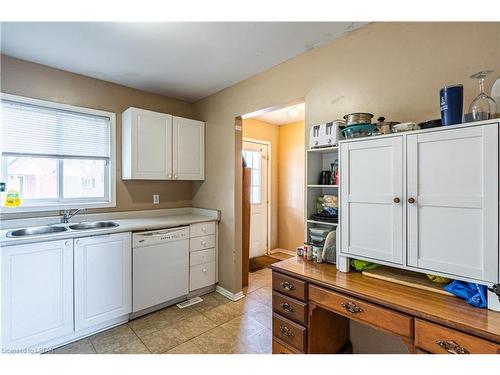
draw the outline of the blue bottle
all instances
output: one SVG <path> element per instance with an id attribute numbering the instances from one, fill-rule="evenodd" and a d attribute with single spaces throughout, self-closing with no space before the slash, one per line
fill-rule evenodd
<path id="1" fill-rule="evenodd" d="M 443 87 L 440 91 L 440 103 L 441 117 L 442 125 L 450 125 L 462 123 L 463 103 L 463 84 L 458 84 L 450 86 Z"/>

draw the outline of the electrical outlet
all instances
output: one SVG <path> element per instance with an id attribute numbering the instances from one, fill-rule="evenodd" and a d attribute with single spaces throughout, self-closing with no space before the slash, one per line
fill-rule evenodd
<path id="1" fill-rule="evenodd" d="M 160 199 L 159 195 L 155 194 L 154 196 L 153 194 L 153 204 L 158 204 L 160 203 Z"/>

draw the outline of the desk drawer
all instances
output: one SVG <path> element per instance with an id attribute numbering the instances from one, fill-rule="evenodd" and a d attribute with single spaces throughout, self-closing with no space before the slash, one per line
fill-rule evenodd
<path id="1" fill-rule="evenodd" d="M 191 252 L 215 247 L 215 235 L 208 235 L 206 236 L 198 237 L 190 239 L 190 250 Z"/>
<path id="2" fill-rule="evenodd" d="M 272 326 L 273 336 L 279 339 L 285 343 L 302 352 L 305 352 L 306 344 L 306 328 L 283 317 L 273 312 L 273 322 Z"/>
<path id="3" fill-rule="evenodd" d="M 301 353 L 297 351 L 287 347 L 281 343 L 276 339 L 273 339 L 272 344 L 272 354 L 296 354 Z"/>
<path id="4" fill-rule="evenodd" d="M 306 324 L 307 318 L 307 304 L 296 300 L 281 294 L 277 292 L 273 292 L 272 305 L 273 311 L 282 315 L 301 324 Z"/>
<path id="5" fill-rule="evenodd" d="M 272 285 L 274 290 L 297 299 L 306 302 L 306 292 L 307 282 L 291 277 L 275 272 L 273 272 L 273 276 Z"/>
<path id="6" fill-rule="evenodd" d="M 313 301 L 317 304 L 356 321 L 370 325 L 395 334 L 407 337 L 413 337 L 412 332 L 412 317 L 389 309 L 342 294 L 311 285 L 309 287 L 309 300 Z"/>
<path id="7" fill-rule="evenodd" d="M 482 339 L 445 327 L 418 319 L 415 319 L 415 345 L 419 348 L 431 353 L 442 354 L 448 353 L 453 354 L 496 354 L 500 353 L 500 344 L 496 344 L 492 342 Z"/>

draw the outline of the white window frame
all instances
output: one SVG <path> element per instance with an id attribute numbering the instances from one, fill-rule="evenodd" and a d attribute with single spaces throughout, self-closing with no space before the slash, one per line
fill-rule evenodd
<path id="1" fill-rule="evenodd" d="M 110 154 L 108 172 L 105 177 L 105 181 L 109 179 L 108 190 L 105 195 L 108 199 L 105 201 L 101 200 L 95 201 L 91 198 L 76 198 L 66 199 L 62 202 L 56 203 L 52 201 L 44 203 L 42 198 L 40 204 L 33 204 L 28 206 L 10 207 L 4 207 L 0 205 L 0 213 L 4 214 L 11 213 L 54 211 L 75 208 L 103 208 L 116 207 L 116 114 L 111 112 L 76 106 L 49 101 L 42 100 L 19 96 L 10 94 L 0 93 L 0 99 L 26 104 L 30 104 L 80 113 L 106 117 L 110 118 Z M 1 143 L 0 141 L 0 157 L 2 156 Z M 58 183 L 61 183 L 62 179 L 58 179 Z M 0 138 L 1 136 L 1 123 L 0 125 Z M 59 160 L 60 166 L 63 160 Z"/>

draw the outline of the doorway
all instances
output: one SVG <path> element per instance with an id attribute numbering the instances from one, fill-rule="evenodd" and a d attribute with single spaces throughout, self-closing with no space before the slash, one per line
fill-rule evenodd
<path id="1" fill-rule="evenodd" d="M 248 276 L 248 263 L 251 272 L 294 255 L 296 247 L 303 245 L 304 222 L 305 160 L 305 106 L 302 100 L 286 105 L 256 112 L 244 116 L 241 123 L 242 133 L 242 154 L 247 166 L 243 168 L 243 212 L 242 216 L 243 230 L 242 262 L 243 266 L 243 286 Z M 247 173 L 249 181 L 244 180 Z M 247 189 L 249 196 L 244 196 Z"/>

